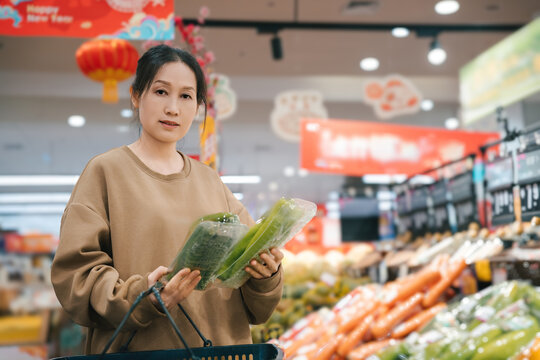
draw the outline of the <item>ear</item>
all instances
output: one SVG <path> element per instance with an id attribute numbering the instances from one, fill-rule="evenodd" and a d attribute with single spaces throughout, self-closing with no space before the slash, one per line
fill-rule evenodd
<path id="1" fill-rule="evenodd" d="M 134 108 L 137 109 L 139 104 L 139 98 L 135 96 L 133 90 L 132 86 L 129 87 L 131 101 Z"/>

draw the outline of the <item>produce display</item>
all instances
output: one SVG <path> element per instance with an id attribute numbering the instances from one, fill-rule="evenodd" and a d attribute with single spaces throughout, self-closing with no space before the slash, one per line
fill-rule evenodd
<path id="1" fill-rule="evenodd" d="M 540 359 L 539 340 L 535 337 L 540 328 L 538 323 L 540 315 L 540 292 L 526 283 L 513 281 L 499 284 L 488 288 L 474 295 L 464 298 L 459 302 L 438 313 L 432 322 L 419 332 L 410 335 L 403 342 L 392 345 L 381 351 L 375 356 L 370 357 L 369 360 L 426 360 L 430 359 L 453 360 L 473 360 Z"/>
<path id="2" fill-rule="evenodd" d="M 251 330 L 253 342 L 258 343 L 266 342 L 272 339 L 276 339 L 298 321 L 314 311 L 324 307 L 332 307 L 341 299 L 348 294 L 359 285 L 369 283 L 370 279 L 366 277 L 360 278 L 350 278 L 346 276 L 337 276 L 334 280 L 333 284 L 324 282 L 320 280 L 316 282 L 310 282 L 294 285 L 284 284 L 284 290 L 282 298 L 276 309 L 268 321 L 264 324 L 252 326 Z"/>
<path id="3" fill-rule="evenodd" d="M 312 251 L 308 250 L 295 254 L 283 249 L 284 257 L 283 261 L 284 283 L 282 298 L 276 309 L 268 321 L 264 324 L 251 327 L 252 338 L 254 343 L 262 343 L 279 337 L 295 323 L 312 312 L 324 307 L 333 307 L 338 301 L 360 285 L 370 283 L 371 279 L 367 276 L 356 278 L 347 276 L 342 269 L 351 262 L 350 254 L 360 255 L 364 253 L 366 246 L 362 244 L 350 249 L 340 251 L 331 249 L 324 254 L 318 254 Z"/>
<path id="4" fill-rule="evenodd" d="M 502 252 L 504 247 L 501 239 L 495 234 L 490 235 L 487 229 L 478 230 L 477 224 L 471 224 L 468 231 L 455 234 L 441 239 L 439 242 L 431 243 L 427 241 L 416 250 L 415 254 L 409 258 L 408 265 L 412 267 L 424 265 L 430 262 L 439 255 L 444 254 L 449 254 L 456 258 L 464 258 L 467 263 L 473 263 L 478 260 L 494 256 Z"/>
<path id="5" fill-rule="evenodd" d="M 195 221 L 192 225 L 185 245 L 176 257 L 171 266 L 173 270 L 167 276 L 167 280 L 171 279 L 177 272 L 184 268 L 196 269 L 201 271 L 201 280 L 197 286 L 197 290 L 205 290 L 209 285 L 216 284 L 223 287 L 239 288 L 250 276 L 245 270 L 250 260 L 257 257 L 263 252 L 273 247 L 280 247 L 292 238 L 316 213 L 316 204 L 304 200 L 282 198 L 248 230 L 246 226 L 240 223 L 237 215 L 229 213 L 210 214 Z"/>
<path id="6" fill-rule="evenodd" d="M 391 343 L 395 339 L 401 339 L 422 327 L 446 306 L 443 302 L 453 295 L 449 288 L 467 265 L 463 259 L 451 259 L 447 254 L 435 258 L 432 263 L 417 272 L 384 285 L 371 284 L 358 287 L 336 304 L 332 309 L 324 308 L 309 315 L 296 323 L 278 339 L 277 344 L 284 349 L 286 359 L 306 359 L 329 360 L 333 358 L 354 360 L 366 358 Z"/>

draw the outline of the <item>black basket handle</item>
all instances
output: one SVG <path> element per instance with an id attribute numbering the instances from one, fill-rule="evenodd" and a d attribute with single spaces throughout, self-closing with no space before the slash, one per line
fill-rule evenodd
<path id="1" fill-rule="evenodd" d="M 199 357 L 195 356 L 191 349 L 187 344 L 175 322 L 164 304 L 159 291 L 164 286 L 158 282 L 157 284 L 152 286 L 148 289 L 140 293 L 126 314 L 105 346 L 100 356 L 106 355 L 105 354 L 119 334 L 121 330 L 136 307 L 142 300 L 145 297 L 153 293 L 181 341 L 193 360 L 201 360 Z M 177 304 L 203 341 L 205 347 L 212 346 L 212 342 L 208 339 L 205 338 L 188 315 L 180 304 Z M 134 331 L 131 335 L 125 347 L 130 343 L 133 338 L 136 331 Z"/>

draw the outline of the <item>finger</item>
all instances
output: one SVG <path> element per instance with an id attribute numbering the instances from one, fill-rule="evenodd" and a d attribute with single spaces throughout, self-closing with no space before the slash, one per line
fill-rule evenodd
<path id="1" fill-rule="evenodd" d="M 189 280 L 189 283 L 187 278 L 185 282 L 184 283 L 185 288 L 183 291 L 183 296 L 184 298 L 188 296 L 195 288 L 200 281 L 202 277 L 199 274 L 192 279 Z"/>
<path id="2" fill-rule="evenodd" d="M 263 265 L 259 262 L 255 260 L 252 260 L 249 266 L 264 277 L 270 277 L 272 273 L 267 267 Z"/>
<path id="3" fill-rule="evenodd" d="M 148 277 L 149 283 L 153 284 L 160 278 L 168 273 L 169 273 L 169 269 L 163 266 L 159 266 L 159 267 L 154 270 L 154 271 L 150 273 Z"/>
<path id="4" fill-rule="evenodd" d="M 184 278 L 188 276 L 191 272 L 191 270 L 187 268 L 185 268 L 181 270 L 167 283 L 166 287 L 170 289 L 176 289 L 181 283 Z"/>
<path id="5" fill-rule="evenodd" d="M 251 268 L 250 267 L 246 267 L 245 270 L 249 275 L 256 279 L 262 279 L 263 277 L 263 276 Z"/>
<path id="6" fill-rule="evenodd" d="M 270 251 L 274 256 L 275 260 L 279 263 L 283 260 L 284 256 L 283 252 L 276 248 L 272 248 Z"/>
<path id="7" fill-rule="evenodd" d="M 264 253 L 260 256 L 263 261 L 264 266 L 272 273 L 272 274 L 276 272 L 278 268 L 279 264 L 275 261 L 273 256 L 266 253 Z"/>
<path id="8" fill-rule="evenodd" d="M 201 277 L 198 271 L 194 271 L 184 278 L 179 286 L 175 291 L 176 291 L 172 296 L 175 298 L 174 303 L 178 303 L 182 301 L 189 296 L 189 295 L 194 289 L 201 279 Z"/>

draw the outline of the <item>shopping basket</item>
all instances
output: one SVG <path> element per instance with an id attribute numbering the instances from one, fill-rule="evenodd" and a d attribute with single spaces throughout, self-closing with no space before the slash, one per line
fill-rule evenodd
<path id="1" fill-rule="evenodd" d="M 204 337 L 192 320 L 179 303 L 179 307 L 204 342 L 204 347 L 190 348 L 185 341 L 178 328 L 164 304 L 159 293 L 160 284 L 158 281 L 158 286 L 153 286 L 146 290 L 141 292 L 123 319 L 106 345 L 101 354 L 58 357 L 51 360 L 97 360 L 101 359 L 108 360 L 200 360 L 282 360 L 284 356 L 282 350 L 271 344 L 256 344 L 225 346 L 213 346 L 211 341 Z M 174 349 L 131 352 L 106 353 L 109 348 L 120 332 L 128 318 L 143 298 L 151 294 L 153 292 L 159 303 L 169 320 L 174 330 L 184 345 L 185 349 Z M 125 349 L 135 334 L 133 333 L 127 343 L 122 347 Z"/>

